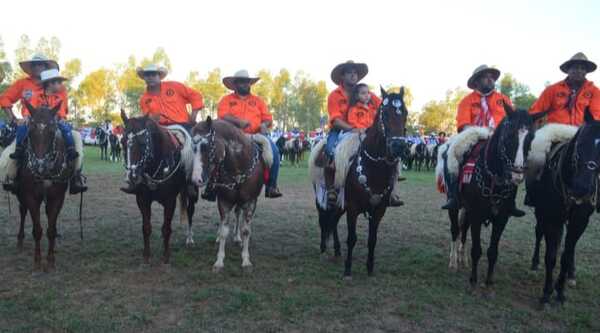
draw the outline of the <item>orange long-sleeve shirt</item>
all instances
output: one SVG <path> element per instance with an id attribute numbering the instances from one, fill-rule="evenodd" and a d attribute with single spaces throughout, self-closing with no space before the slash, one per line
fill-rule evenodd
<path id="1" fill-rule="evenodd" d="M 231 93 L 231 94 L 224 96 L 218 104 L 218 118 L 222 118 L 226 116 L 230 116 L 247 121 L 249 122 L 249 126 L 243 129 L 244 132 L 254 134 L 259 132 L 261 123 L 268 121 L 272 121 L 272 116 L 265 102 L 259 97 L 251 94 L 247 96 L 240 96 L 235 93 Z"/>
<path id="2" fill-rule="evenodd" d="M 58 104 L 58 100 L 63 102 L 57 116 L 62 119 L 66 118 L 68 111 L 68 99 L 66 89 L 60 92 L 49 96 L 45 95 L 42 85 L 37 83 L 33 78 L 29 77 L 15 81 L 0 97 L 0 107 L 5 108 L 10 108 L 18 101 L 28 101 L 32 106 L 37 107 L 44 105 L 49 107 L 53 107 Z M 21 114 L 25 117 L 30 115 L 28 110 L 21 104 Z"/>
<path id="3" fill-rule="evenodd" d="M 347 115 L 347 120 L 348 124 L 355 128 L 363 129 L 368 128 L 373 124 L 379 105 L 376 101 L 371 100 L 368 104 L 364 104 L 360 102 L 350 108 Z"/>
<path id="4" fill-rule="evenodd" d="M 160 93 L 156 94 L 145 92 L 140 99 L 140 105 L 141 109 L 144 114 L 156 115 L 160 115 L 159 122 L 162 125 L 166 125 L 186 123 L 190 122 L 190 116 L 187 108 L 187 104 L 191 104 L 192 110 L 200 109 L 204 107 L 203 97 L 200 93 L 178 82 L 170 81 L 161 82 Z"/>
<path id="5" fill-rule="evenodd" d="M 538 99 L 532 106 L 529 111 L 530 114 L 536 114 L 541 112 L 548 111 L 546 121 L 549 123 L 558 123 L 579 126 L 583 124 L 584 114 L 585 108 L 589 106 L 590 111 L 595 119 L 600 119 L 600 90 L 590 81 L 586 81 L 577 93 L 574 101 L 570 101 L 571 90 L 564 80 L 547 87 L 542 93 Z"/>
<path id="6" fill-rule="evenodd" d="M 486 97 L 489 112 L 493 120 L 493 124 L 489 123 L 484 116 L 481 101 L 482 95 L 476 91 L 473 92 L 464 97 L 459 104 L 456 119 L 458 132 L 462 131 L 463 127 L 468 125 L 479 126 L 497 126 L 505 116 L 504 103 L 506 103 L 512 107 L 512 103 L 508 97 L 499 92 L 495 91 Z"/>
<path id="7" fill-rule="evenodd" d="M 329 118 L 330 125 L 333 125 L 333 121 L 338 118 L 343 120 L 347 122 L 348 121 L 349 101 L 349 97 L 347 96 L 343 86 L 340 85 L 334 90 L 329 94 L 327 107 Z M 378 107 L 381 102 L 380 98 L 374 94 L 370 92 L 370 98 Z"/>

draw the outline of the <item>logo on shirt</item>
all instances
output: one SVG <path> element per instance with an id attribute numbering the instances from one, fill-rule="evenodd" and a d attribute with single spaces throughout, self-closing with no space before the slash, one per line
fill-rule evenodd
<path id="1" fill-rule="evenodd" d="M 480 103 L 472 103 L 471 107 L 474 108 L 481 108 Z"/>
<path id="2" fill-rule="evenodd" d="M 252 100 L 250 100 L 249 102 L 248 100 L 248 105 L 250 106 L 254 106 L 252 107 L 256 106 L 256 101 Z"/>
<path id="3" fill-rule="evenodd" d="M 356 113 L 356 116 L 359 118 L 363 118 L 365 115 L 365 113 L 361 111 L 360 111 Z"/>
<path id="4" fill-rule="evenodd" d="M 167 88 L 166 95 L 170 97 L 174 95 L 175 94 L 174 90 L 169 88 L 168 90 Z"/>
<path id="5" fill-rule="evenodd" d="M 502 99 L 498 99 L 496 102 L 497 105 L 502 107 L 504 104 L 503 100 Z"/>
<path id="6" fill-rule="evenodd" d="M 588 91 L 589 92 L 585 92 L 583 96 L 585 97 L 583 98 L 590 99 L 592 97 L 592 93 Z"/>
<path id="7" fill-rule="evenodd" d="M 556 96 L 559 98 L 564 98 L 568 95 L 564 92 L 558 92 Z"/>
<path id="8" fill-rule="evenodd" d="M 146 99 L 144 103 L 148 106 L 151 104 L 152 100 L 153 99 L 149 98 L 147 99 Z"/>
<path id="9" fill-rule="evenodd" d="M 237 105 L 237 102 L 235 101 L 230 101 L 229 103 L 229 107 L 233 107 Z"/>
<path id="10" fill-rule="evenodd" d="M 343 108 L 347 106 L 347 100 L 345 99 L 340 99 L 338 102 L 338 107 Z"/>
<path id="11" fill-rule="evenodd" d="M 22 97 L 23 99 L 28 101 L 31 100 L 31 99 L 33 95 L 33 91 L 29 89 L 25 89 L 23 92 Z"/>

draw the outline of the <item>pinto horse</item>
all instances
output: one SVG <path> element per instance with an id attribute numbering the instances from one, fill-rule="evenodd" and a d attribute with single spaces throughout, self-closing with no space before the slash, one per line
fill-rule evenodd
<path id="1" fill-rule="evenodd" d="M 151 218 L 151 204 L 155 201 L 159 202 L 164 208 L 162 229 L 163 247 L 163 264 L 169 264 L 171 253 L 170 249 L 171 223 L 176 207 L 178 195 L 180 200 L 180 220 L 188 223 L 186 245 L 193 245 L 192 230 L 192 219 L 197 198 L 188 194 L 188 174 L 191 170 L 192 151 L 190 138 L 180 147 L 167 128 L 161 126 L 155 121 L 147 116 L 129 119 L 122 109 L 121 116 L 125 125 L 124 144 L 126 148 L 125 156 L 128 181 L 136 186 L 136 201 L 142 215 L 144 244 L 143 256 L 145 264 L 149 264 L 150 256 L 150 236 L 152 231 Z"/>
<path id="2" fill-rule="evenodd" d="M 55 242 L 57 234 L 57 222 L 59 214 L 62 208 L 72 171 L 68 164 L 65 154 L 65 145 L 57 126 L 56 115 L 60 108 L 60 104 L 51 109 L 45 107 L 35 108 L 28 103 L 24 102 L 31 115 L 25 151 L 25 159 L 19 164 L 17 176 L 19 180 L 16 195 L 20 204 L 21 220 L 21 227 L 19 233 L 19 247 L 22 247 L 24 215 L 29 211 L 33 224 L 33 236 L 35 240 L 34 260 L 33 273 L 38 273 L 42 271 L 41 240 L 43 233 L 40 218 L 40 206 L 44 201 L 48 225 L 47 233 L 48 243 L 47 263 L 46 270 L 51 271 L 55 269 Z"/>
<path id="3" fill-rule="evenodd" d="M 459 224 L 459 209 L 452 209 L 448 212 L 451 223 L 452 244 L 451 245 L 450 268 L 456 268 L 458 256 L 456 251 L 462 249 L 466 240 L 466 232 L 471 228 L 472 247 L 470 255 L 472 263 L 470 281 L 472 289 L 476 287 L 478 276 L 478 264 L 482 253 L 481 244 L 481 227 L 491 222 L 492 230 L 490 244 L 487 252 L 488 266 L 486 285 L 492 288 L 493 282 L 494 270 L 498 255 L 498 247 L 501 236 L 508 221 L 511 207 L 518 185 L 522 182 L 528 151 L 534 132 L 532 117 L 524 110 L 515 111 L 509 106 L 504 104 L 506 115 L 489 139 L 483 143 L 476 158 L 472 181 L 463 185 L 459 195 L 464 208 L 464 216 Z M 460 246 L 455 245 L 460 234 L 461 242 Z"/>
<path id="4" fill-rule="evenodd" d="M 264 174 L 268 167 L 263 164 L 258 147 L 248 136 L 228 122 L 212 119 L 207 117 L 206 121 L 198 123 L 192 131 L 195 150 L 193 167 L 192 180 L 199 187 L 205 185 L 213 187 L 216 192 L 218 208 L 220 216 L 220 223 L 217 240 L 219 247 L 216 261 L 213 266 L 214 272 L 220 272 L 224 267 L 225 249 L 227 238 L 229 234 L 229 216 L 235 211 L 236 222 L 234 231 L 235 235 L 235 241 L 242 244 L 242 269 L 249 272 L 252 268 L 249 251 L 252 218 L 256 209 L 256 202 L 264 184 Z M 240 214 L 243 220 L 240 225 Z"/>
<path id="5" fill-rule="evenodd" d="M 570 141 L 556 148 L 545 164 L 540 180 L 536 184 L 534 205 L 537 224 L 546 242 L 545 265 L 545 282 L 542 297 L 539 301 L 544 305 L 549 303 L 554 289 L 557 293 L 556 300 L 561 303 L 565 303 L 565 282 L 568 278 L 574 281 L 575 253 L 576 244 L 586 229 L 590 217 L 594 210 L 598 208 L 599 177 L 600 171 L 600 121 L 594 119 L 588 108 L 584 115 L 584 123 Z M 565 225 L 567 230 L 560 265 L 560 272 L 553 288 L 553 272 Z"/>
<path id="6" fill-rule="evenodd" d="M 369 221 L 367 269 L 369 276 L 373 275 L 375 250 L 379 224 L 386 211 L 397 176 L 397 169 L 401 156 L 405 154 L 408 144 L 405 138 L 405 127 L 408 111 L 403 100 L 405 90 L 401 88 L 399 93 L 388 93 L 381 88 L 382 102 L 377 112 L 372 126 L 367 129 L 365 137 L 360 143 L 355 158 L 349 163 L 348 172 L 344 184 L 344 204 L 332 207 L 325 207 L 317 201 L 317 207 L 321 229 L 321 252 L 325 253 L 327 239 L 333 233 L 335 256 L 340 255 L 340 248 L 337 236 L 337 225 L 342 215 L 346 213 L 348 232 L 347 243 L 348 247 L 344 273 L 345 279 L 351 279 L 353 250 L 357 240 L 356 230 L 358 216 L 364 213 Z"/>
<path id="7" fill-rule="evenodd" d="M 105 160 L 107 161 L 109 160 L 108 151 L 109 139 L 107 134 L 99 125 L 96 129 L 96 134 L 98 143 L 100 150 L 100 156 L 101 160 Z"/>

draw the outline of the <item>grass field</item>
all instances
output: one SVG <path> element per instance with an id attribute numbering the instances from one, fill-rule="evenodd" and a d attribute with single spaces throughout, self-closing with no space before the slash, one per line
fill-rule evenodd
<path id="1" fill-rule="evenodd" d="M 31 274 L 33 243 L 28 219 L 24 253 L 16 250 L 17 217 L 15 211 L 16 199 L 12 198 L 13 213 L 9 216 L 6 196 L 0 197 L 0 332 L 60 331 L 79 332 L 137 331 L 158 332 L 200 331 L 313 332 L 412 332 L 416 331 L 449 332 L 535 332 L 600 331 L 600 286 L 595 279 L 600 274 L 600 227 L 596 214 L 577 247 L 577 288 L 567 290 L 568 304 L 540 311 L 537 302 L 543 286 L 543 271 L 529 272 L 533 241 L 533 216 L 530 210 L 525 218 L 511 220 L 501 240 L 494 298 L 483 292 L 467 293 L 468 272 L 463 269 L 455 273 L 448 272 L 449 224 L 446 215 L 439 208 L 444 198 L 434 191 L 432 173 L 406 173 L 408 180 L 401 185 L 405 207 L 389 209 L 379 230 L 374 277 L 366 277 L 366 223 L 362 217 L 359 223 L 359 239 L 355 252 L 354 279 L 350 282 L 342 280 L 343 262 L 321 261 L 319 254 L 319 233 L 307 168 L 282 168 L 280 186 L 286 197 L 276 200 L 260 200 L 254 221 L 250 252 L 255 271 L 250 274 L 242 274 L 240 248 L 229 242 L 224 273 L 212 274 L 212 265 L 216 257 L 215 237 L 217 217 L 216 204 L 199 201 L 194 219 L 195 247 L 185 248 L 185 227 L 174 222 L 172 266 L 164 268 L 160 263 L 162 244 L 160 237 L 162 213 L 157 204 L 153 209 L 152 262 L 150 267 L 142 266 L 142 247 L 141 218 L 133 197 L 118 191 L 123 175 L 123 165 L 100 162 L 95 148 L 87 148 L 86 167 L 90 189 L 84 201 L 84 241 L 80 241 L 77 217 L 78 197 L 69 197 L 60 217 L 59 229 L 63 236 L 57 251 L 57 272 L 33 278 Z M 339 226 L 344 256 L 346 231 L 343 221 Z M 482 281 L 487 266 L 484 254 L 479 275 Z M 484 251 L 491 230 L 483 229 Z"/>

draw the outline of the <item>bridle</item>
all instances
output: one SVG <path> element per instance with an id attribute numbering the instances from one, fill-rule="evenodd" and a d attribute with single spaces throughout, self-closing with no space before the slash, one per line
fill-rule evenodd
<path id="1" fill-rule="evenodd" d="M 30 126 L 35 126 L 40 125 L 49 127 L 49 132 L 54 134 L 51 141 L 43 155 L 39 158 L 35 153 L 32 144 L 32 140 L 30 135 L 27 141 L 27 145 L 25 151 L 25 165 L 37 182 L 38 181 L 50 180 L 56 182 L 66 183 L 69 177 L 66 158 L 64 153 L 57 151 L 57 140 L 60 134 L 56 126 L 56 120 L 52 119 L 49 123 L 36 124 L 35 120 L 31 120 Z"/>

